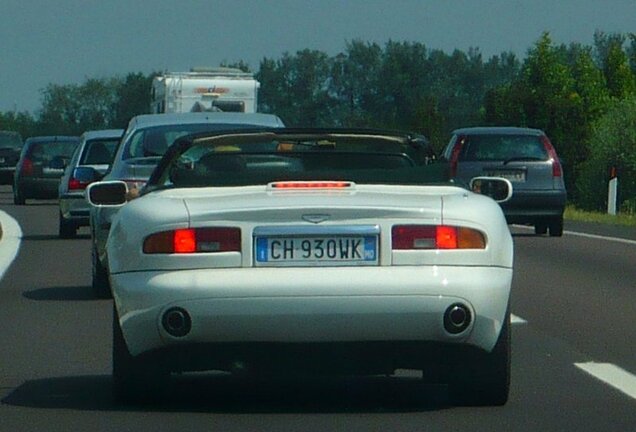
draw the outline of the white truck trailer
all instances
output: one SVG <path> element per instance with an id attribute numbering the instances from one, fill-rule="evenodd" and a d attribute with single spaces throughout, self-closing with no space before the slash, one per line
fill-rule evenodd
<path id="1" fill-rule="evenodd" d="M 151 113 L 177 113 L 184 112 L 217 111 L 255 113 L 257 108 L 257 97 L 260 84 L 251 74 L 232 68 L 194 68 L 189 72 L 178 72 L 166 73 L 153 79 L 151 93 Z"/>

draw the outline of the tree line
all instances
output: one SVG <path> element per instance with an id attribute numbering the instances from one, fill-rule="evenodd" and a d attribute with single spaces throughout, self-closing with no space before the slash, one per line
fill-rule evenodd
<path id="1" fill-rule="evenodd" d="M 551 139 L 563 161 L 570 201 L 583 209 L 600 210 L 604 207 L 610 166 L 618 169 L 621 193 L 619 199 L 625 209 L 634 209 L 636 193 L 636 36 L 596 31 L 593 45 L 553 43 L 549 33 L 542 34 L 522 60 L 509 51 L 485 59 L 477 48 L 449 53 L 426 47 L 423 43 L 390 41 L 383 45 L 356 40 L 347 43 L 343 52 L 332 57 L 321 51 L 308 49 L 276 58 L 263 58 L 254 74 L 260 82 L 259 111 L 277 113 L 290 126 L 338 126 L 388 128 L 414 131 L 426 135 L 437 151 L 442 149 L 454 128 L 481 125 L 523 126 L 543 129 Z M 87 129 L 124 128 L 131 116 L 149 111 L 151 81 L 157 72 L 148 74 L 130 73 L 124 77 L 90 78 L 80 84 L 62 85 L 50 84 L 42 90 L 42 106 L 34 113 L 0 112 L 0 129 L 16 129 L 24 136 L 63 134 L 78 135 Z M 240 61 L 226 65 L 250 71 L 248 63 Z"/>

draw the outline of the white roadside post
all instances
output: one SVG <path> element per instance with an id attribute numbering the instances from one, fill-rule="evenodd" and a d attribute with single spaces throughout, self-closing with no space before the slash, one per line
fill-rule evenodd
<path id="1" fill-rule="evenodd" d="M 608 200 L 607 213 L 611 215 L 616 215 L 617 211 L 617 199 L 618 179 L 616 175 L 616 168 L 612 166 L 611 173 L 611 178 L 608 185 Z"/>

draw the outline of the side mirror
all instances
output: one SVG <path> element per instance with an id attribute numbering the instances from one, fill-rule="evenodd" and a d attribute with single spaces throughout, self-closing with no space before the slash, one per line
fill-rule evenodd
<path id="1" fill-rule="evenodd" d="M 92 183 L 86 188 L 86 197 L 88 202 L 93 206 L 119 206 L 124 205 L 127 201 L 128 188 L 126 183 L 122 181 L 104 181 Z"/>
<path id="2" fill-rule="evenodd" d="M 502 203 L 507 201 L 511 198 L 513 191 L 513 187 L 510 181 L 506 179 L 498 177 L 476 177 L 470 180 L 470 190 L 476 193 L 488 196 L 497 202 Z"/>

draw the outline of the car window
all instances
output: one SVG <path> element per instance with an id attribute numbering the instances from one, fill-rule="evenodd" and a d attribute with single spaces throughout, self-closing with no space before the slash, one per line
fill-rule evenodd
<path id="1" fill-rule="evenodd" d="M 32 145 L 29 151 L 29 157 L 34 162 L 49 162 L 57 156 L 59 156 L 70 159 L 78 143 L 74 141 L 56 141 L 54 142 L 39 142 Z"/>
<path id="2" fill-rule="evenodd" d="M 200 132 L 224 130 L 250 129 L 258 126 L 258 125 L 243 123 L 232 124 L 222 123 L 196 123 L 194 124 L 180 124 L 151 127 L 136 131 L 127 142 L 126 147 L 123 153 L 123 159 L 155 157 L 161 157 L 172 144 L 178 139 L 186 135 Z"/>
<path id="3" fill-rule="evenodd" d="M 15 133 L 5 133 L 7 132 L 1 133 L 0 131 L 0 148 L 12 148 L 18 150 L 22 148 L 22 141 L 19 134 Z"/>
<path id="4" fill-rule="evenodd" d="M 547 152 L 539 136 L 519 135 L 467 135 L 465 139 L 463 147 L 459 157 L 460 161 L 488 161 L 517 159 L 547 160 L 548 156 Z"/>
<path id="5" fill-rule="evenodd" d="M 410 142 L 385 139 L 338 137 L 333 139 L 294 137 L 287 139 L 272 138 L 265 134 L 261 140 L 250 136 L 209 141 L 201 140 L 159 168 L 151 180 L 151 186 L 192 187 L 219 186 L 236 186 L 252 184 L 263 184 L 284 180 L 300 180 L 322 178 L 333 180 L 345 180 L 372 183 L 409 183 L 414 184 L 446 182 L 447 178 L 442 171 L 427 170 L 428 161 L 420 155 L 427 150 Z"/>
<path id="6" fill-rule="evenodd" d="M 86 142 L 80 164 L 96 164 L 94 165 L 103 164 L 109 164 L 112 162 L 119 140 L 120 139 L 112 139 L 108 140 L 104 139 L 93 139 Z"/>

